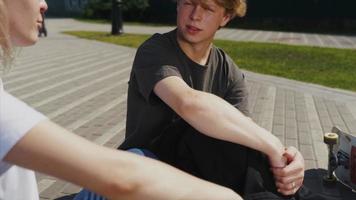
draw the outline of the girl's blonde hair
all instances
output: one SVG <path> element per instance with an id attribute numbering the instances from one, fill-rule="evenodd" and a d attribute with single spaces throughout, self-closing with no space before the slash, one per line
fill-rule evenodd
<path id="1" fill-rule="evenodd" d="M 0 74 L 3 72 L 7 70 L 10 65 L 12 58 L 12 51 L 10 38 L 9 33 L 9 28 L 8 21 L 7 10 L 3 0 L 0 0 L 0 47 L 1 45 L 0 52 Z"/>

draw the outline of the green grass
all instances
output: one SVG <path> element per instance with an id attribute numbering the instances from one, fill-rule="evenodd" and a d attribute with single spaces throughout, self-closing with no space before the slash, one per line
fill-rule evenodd
<path id="1" fill-rule="evenodd" d="M 215 40 L 215 45 L 225 50 L 239 66 L 240 68 L 260 73 L 274 75 L 291 79 L 318 84 L 326 86 L 356 91 L 356 50 L 300 46 L 266 43 L 242 42 L 227 41 L 221 40 Z M 136 48 L 149 37 L 149 35 L 127 34 L 120 36 L 112 36 L 102 32 L 65 32 L 68 34 L 77 36 L 83 38 L 92 39 Z"/>
<path id="2" fill-rule="evenodd" d="M 175 26 L 175 23 L 171 24 L 167 23 L 159 23 L 141 22 L 131 22 L 123 21 L 124 25 L 129 25 L 146 26 L 154 27 L 171 26 Z M 81 22 L 91 23 L 96 24 L 111 24 L 111 20 L 99 19 L 91 19 L 78 17 L 74 19 L 77 20 Z"/>
<path id="3" fill-rule="evenodd" d="M 142 44 L 145 40 L 149 38 L 149 35 L 123 34 L 119 36 L 113 36 L 108 33 L 102 32 L 98 32 L 78 31 L 67 31 L 69 32 L 64 32 L 64 33 L 82 38 L 94 40 L 120 45 L 136 48 Z"/>
<path id="4" fill-rule="evenodd" d="M 110 24 L 111 22 L 111 20 L 101 19 L 91 19 L 79 17 L 74 19 L 77 20 L 81 22 L 91 23 L 98 24 Z"/>
<path id="5" fill-rule="evenodd" d="M 356 50 L 351 50 L 327 48 L 300 46 L 264 43 L 240 42 L 235 42 L 218 40 L 214 43 L 225 50 L 241 68 L 260 73 L 274 75 L 291 79 L 307 82 L 319 84 L 331 87 L 339 88 L 356 91 Z"/>

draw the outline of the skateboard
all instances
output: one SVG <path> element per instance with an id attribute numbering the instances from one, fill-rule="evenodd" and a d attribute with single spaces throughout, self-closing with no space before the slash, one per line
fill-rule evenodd
<path id="1" fill-rule="evenodd" d="M 356 136 L 346 133 L 342 131 L 337 127 L 333 127 L 330 133 L 326 133 L 324 136 L 324 143 L 328 145 L 329 152 L 328 159 L 328 166 L 327 173 L 323 179 L 324 184 L 332 184 L 338 182 L 342 184 L 346 187 L 350 189 L 351 191 L 356 193 Z"/>
<path id="2" fill-rule="evenodd" d="M 309 193 L 305 193 L 301 196 L 307 197 L 304 199 L 323 200 L 356 200 L 356 162 L 356 137 L 342 131 L 338 127 L 333 127 L 330 133 L 324 134 L 324 143 L 327 144 L 329 152 L 328 155 L 328 169 L 314 169 L 306 170 L 305 174 L 304 185 L 310 192 Z"/>

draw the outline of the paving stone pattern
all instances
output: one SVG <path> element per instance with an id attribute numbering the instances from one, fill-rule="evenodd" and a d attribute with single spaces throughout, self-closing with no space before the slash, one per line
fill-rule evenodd
<path id="1" fill-rule="evenodd" d="M 106 30 L 107 26 L 82 23 L 69 19 L 52 19 L 47 21 L 49 33 L 49 38 L 41 38 L 36 46 L 22 49 L 14 66 L 11 73 L 4 77 L 5 88 L 11 93 L 45 114 L 54 121 L 79 135 L 99 144 L 114 148 L 118 146 L 123 140 L 125 128 L 126 106 L 126 94 L 128 78 L 135 53 L 135 49 L 81 39 L 61 34 L 62 30 Z M 336 125 L 344 130 L 356 135 L 356 93 L 264 75 L 244 71 L 248 80 L 248 88 L 250 96 L 250 108 L 253 120 L 277 136 L 286 145 L 296 146 L 302 153 L 305 158 L 307 168 L 315 168 L 326 167 L 327 155 L 326 147 L 322 141 L 323 133 L 330 131 L 332 126 Z M 217 35 L 228 39 L 285 42 L 304 44 L 311 43 L 323 46 L 333 45 L 342 48 L 348 48 L 355 47 L 356 39 L 352 37 L 340 36 L 321 36 L 313 34 L 302 34 L 290 33 L 286 37 L 285 33 L 254 31 L 240 31 L 224 29 Z M 70 195 L 79 191 L 80 187 L 49 176 L 37 173 L 39 191 L 41 199 L 70 199 Z M 163 32 L 172 29 L 172 27 L 145 27 L 131 26 L 124 29 L 139 33 Z"/>

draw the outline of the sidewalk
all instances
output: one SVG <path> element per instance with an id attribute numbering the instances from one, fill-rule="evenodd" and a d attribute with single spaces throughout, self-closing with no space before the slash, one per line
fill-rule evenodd
<path id="1" fill-rule="evenodd" d="M 123 140 L 125 128 L 127 84 L 135 52 L 135 49 L 81 39 L 61 34 L 60 31 L 67 30 L 108 30 L 108 26 L 82 23 L 68 19 L 47 19 L 49 38 L 42 38 L 36 46 L 23 49 L 11 73 L 4 80 L 5 88 L 12 94 L 20 98 L 45 114 L 55 122 L 96 143 L 110 147 L 117 147 Z M 287 145 L 293 145 L 299 148 L 306 160 L 306 168 L 313 168 L 326 167 L 327 155 L 326 147 L 322 141 L 322 133 L 330 131 L 332 126 L 337 125 L 342 129 L 356 135 L 356 93 L 270 76 L 258 74 L 246 71 L 250 96 L 250 107 L 253 119 L 259 124 L 274 133 Z M 41 174 L 37 174 L 39 190 L 41 199 L 55 199 L 78 192 L 80 188 L 66 182 Z M 142 27 L 142 29 L 136 27 L 125 27 L 126 31 L 145 32 L 163 32 L 173 28 Z"/>

